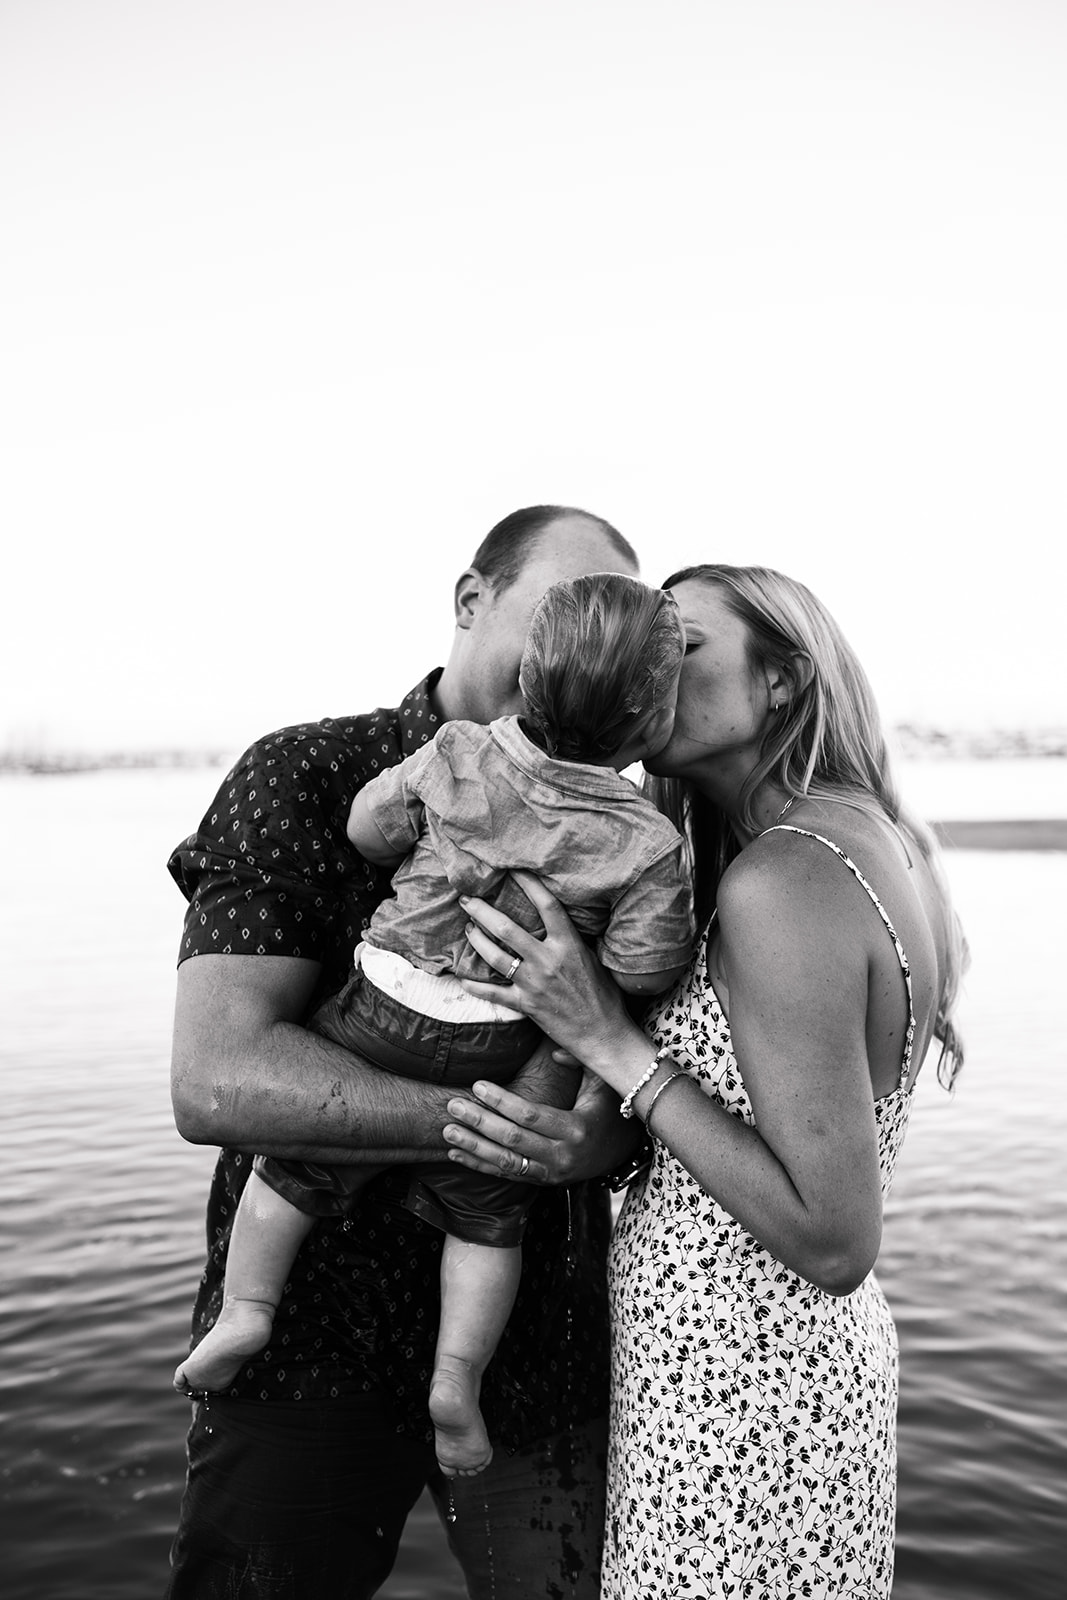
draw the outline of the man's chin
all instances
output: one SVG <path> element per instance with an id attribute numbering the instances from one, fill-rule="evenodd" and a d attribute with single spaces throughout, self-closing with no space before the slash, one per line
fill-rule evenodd
<path id="1" fill-rule="evenodd" d="M 661 763 L 666 764 L 668 751 L 671 743 L 671 737 L 667 737 L 658 747 L 653 750 L 646 751 L 641 764 L 649 775 L 656 776 L 667 775 L 659 770 Z"/>

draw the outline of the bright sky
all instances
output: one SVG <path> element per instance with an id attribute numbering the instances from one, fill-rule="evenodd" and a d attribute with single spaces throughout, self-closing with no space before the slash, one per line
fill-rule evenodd
<path id="1" fill-rule="evenodd" d="M 830 604 L 868 665 L 888 717 L 979 728 L 1067 724 L 1061 645 L 1067 574 L 1067 6 L 1051 0 L 246 0 L 4 0 L 0 15 L 0 512 L 5 548 L 0 746 L 242 746 L 270 726 L 392 702 L 449 648 L 452 582 L 491 523 L 518 505 L 545 501 L 581 504 L 611 519 L 636 543 L 651 581 L 689 560 L 764 562 L 800 576 Z"/>

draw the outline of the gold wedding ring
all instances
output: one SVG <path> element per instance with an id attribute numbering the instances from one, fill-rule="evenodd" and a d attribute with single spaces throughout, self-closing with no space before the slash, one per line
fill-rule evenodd
<path id="1" fill-rule="evenodd" d="M 508 970 L 504 975 L 504 981 L 508 983 L 512 981 L 521 963 L 521 957 L 515 956 Z"/>
<path id="2" fill-rule="evenodd" d="M 519 1178 L 525 1177 L 525 1176 L 529 1169 L 530 1165 L 530 1161 L 528 1157 L 523 1155 L 519 1171 Z"/>

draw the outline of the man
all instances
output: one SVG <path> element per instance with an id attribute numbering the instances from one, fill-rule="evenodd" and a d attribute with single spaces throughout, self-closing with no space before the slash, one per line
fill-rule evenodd
<path id="1" fill-rule="evenodd" d="M 244 1367 L 229 1392 L 197 1400 L 189 1440 L 189 1476 L 172 1557 L 170 1600 L 360 1600 L 374 1593 L 391 1570 L 406 1515 L 429 1483 L 474 1596 L 594 1599 L 598 1595 L 608 1357 L 602 1265 L 608 1230 L 606 1195 L 594 1185 L 546 1189 L 529 1220 L 521 1294 L 481 1396 L 489 1429 L 501 1447 L 484 1473 L 445 1484 L 436 1467 L 425 1401 L 438 1312 L 439 1233 L 404 1210 L 401 1170 L 375 1179 L 348 1220 L 318 1223 L 296 1261 L 268 1348 Z M 344 828 L 352 796 L 374 773 L 414 752 L 449 718 L 486 722 L 521 709 L 517 671 L 532 611 L 552 582 L 594 571 L 637 572 L 634 551 L 608 523 L 569 507 L 536 507 L 514 513 L 490 532 L 455 588 L 456 631 L 447 666 L 422 682 L 397 709 L 281 731 L 253 745 L 226 779 L 198 832 L 176 850 L 169 867 L 190 902 L 180 954 L 173 1062 L 176 1126 L 190 1141 L 222 1146 L 208 1206 L 208 1261 L 193 1315 L 196 1338 L 210 1326 L 220 1306 L 229 1228 L 254 1152 L 331 1162 L 405 1163 L 445 1149 L 441 1135 L 455 1091 L 388 1076 L 300 1026 L 321 999 L 343 983 L 361 930 L 389 888 L 388 876 L 350 850 Z M 591 1085 L 564 1118 L 567 1178 L 589 1178 L 626 1152 L 627 1133 L 602 1091 Z"/>

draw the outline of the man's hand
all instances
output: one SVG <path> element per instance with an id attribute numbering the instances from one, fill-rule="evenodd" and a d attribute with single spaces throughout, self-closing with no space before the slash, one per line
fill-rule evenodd
<path id="1" fill-rule="evenodd" d="M 450 1146 L 449 1158 L 476 1171 L 541 1184 L 568 1184 L 600 1175 L 622 1162 L 637 1142 L 641 1128 L 620 1118 L 618 1096 L 594 1076 L 585 1072 L 572 1110 L 562 1110 L 526 1099 L 514 1090 L 524 1077 L 521 1072 L 510 1089 L 480 1081 L 473 1086 L 474 1099 L 455 1097 L 448 1102 L 448 1113 L 455 1120 L 444 1127 L 444 1138 Z M 536 1056 L 528 1068 L 535 1070 Z M 524 1156 L 530 1164 L 523 1170 Z"/>

